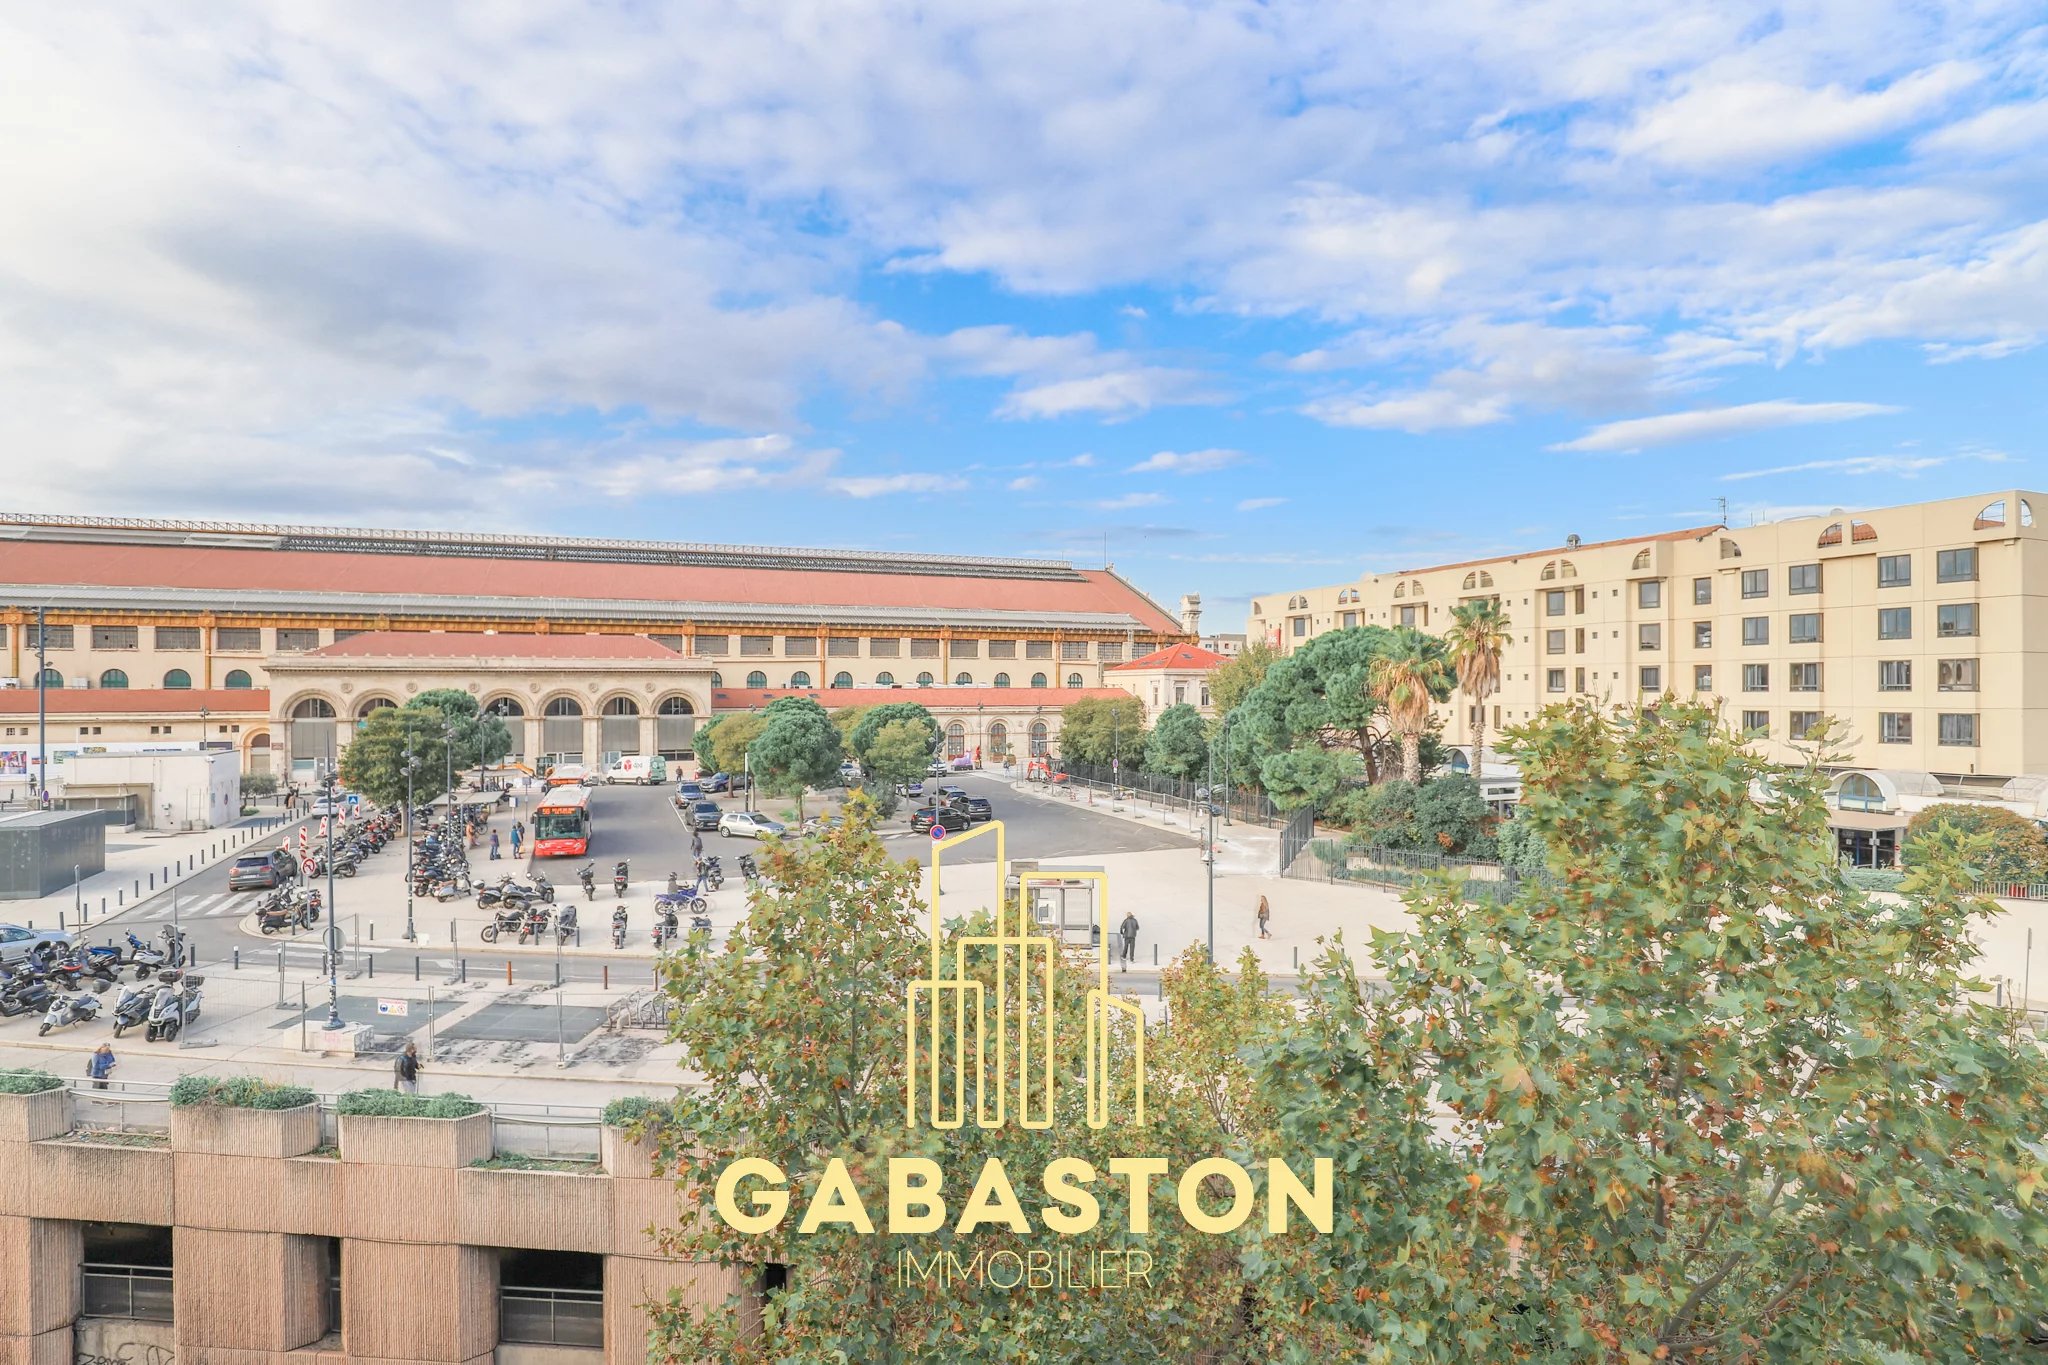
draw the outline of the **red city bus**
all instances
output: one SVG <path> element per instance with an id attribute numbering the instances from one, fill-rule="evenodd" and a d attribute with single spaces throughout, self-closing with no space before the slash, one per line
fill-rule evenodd
<path id="1" fill-rule="evenodd" d="M 590 801 L 591 789 L 574 784 L 553 787 L 543 795 L 534 810 L 532 828 L 534 857 L 581 857 L 587 855 L 591 828 Z"/>

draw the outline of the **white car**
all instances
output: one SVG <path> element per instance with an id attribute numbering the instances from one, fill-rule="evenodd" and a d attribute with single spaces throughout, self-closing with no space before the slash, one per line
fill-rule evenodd
<path id="1" fill-rule="evenodd" d="M 742 812 L 728 812 L 720 818 L 717 831 L 721 835 L 759 839 L 784 835 L 786 827 L 779 822 L 757 812 Z"/>
<path id="2" fill-rule="evenodd" d="M 19 963 L 32 949 L 46 942 L 61 951 L 72 946 L 73 939 L 69 933 L 46 930 L 38 931 L 12 924 L 0 924 L 0 963 L 11 965 Z"/>
<path id="3" fill-rule="evenodd" d="M 316 817 L 344 815 L 346 809 L 346 798 L 336 797 L 331 799 L 323 795 L 313 798 L 309 807 L 309 814 Z"/>

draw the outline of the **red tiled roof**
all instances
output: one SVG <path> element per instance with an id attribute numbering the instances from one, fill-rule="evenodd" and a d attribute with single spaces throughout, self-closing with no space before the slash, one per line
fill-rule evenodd
<path id="1" fill-rule="evenodd" d="M 1564 546 L 1524 551 L 1478 559 L 1399 570 L 1372 577 L 1403 577 L 1417 574 L 1443 571 L 1552 555 L 1562 555 L 1623 545 L 1700 538 L 1726 529 L 1722 524 L 1713 524 L 1699 527 Z"/>
<path id="2" fill-rule="evenodd" d="M 683 655 L 645 636 L 618 634 L 548 634 L 410 631 L 370 631 L 295 656 L 316 659 L 379 658 L 591 660 L 598 661 L 679 661 Z"/>
<path id="3" fill-rule="evenodd" d="M 1127 698 L 1130 694 L 1117 688 L 1082 688 L 904 687 L 896 688 L 784 689 L 719 688 L 713 691 L 713 711 L 741 711 L 764 706 L 779 697 L 800 696 L 814 700 L 830 709 L 900 702 L 915 702 L 933 710 L 948 710 L 979 705 L 1012 709 L 1023 707 L 1059 708 L 1085 698 Z"/>
<path id="4" fill-rule="evenodd" d="M 1077 576 L 1013 577 L 786 568 L 622 563 L 203 546 L 73 542 L 31 539 L 7 542 L 3 575 L 14 584 L 217 590 L 228 607 L 238 590 L 377 593 L 434 596 L 496 596 L 535 599 L 536 609 L 561 598 L 871 608 L 885 614 L 892 608 L 1110 614 L 1133 616 L 1147 630 L 1178 636 L 1181 624 L 1110 570 L 1079 570 Z"/>
<path id="5" fill-rule="evenodd" d="M 269 713 L 268 689 L 190 689 L 48 688 L 43 693 L 49 715 L 173 713 L 195 715 L 201 706 L 216 714 Z M 0 689 L 0 715 L 34 717 L 37 712 L 37 688 Z"/>
<path id="6" fill-rule="evenodd" d="M 1157 670 L 1166 669 L 1211 671 L 1228 662 L 1226 656 L 1182 641 L 1113 667 L 1111 671 L 1128 670 Z"/>

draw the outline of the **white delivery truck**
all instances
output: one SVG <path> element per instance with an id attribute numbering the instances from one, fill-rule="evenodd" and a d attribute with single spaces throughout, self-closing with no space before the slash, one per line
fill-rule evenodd
<path id="1" fill-rule="evenodd" d="M 607 784 L 620 783 L 654 785 L 666 783 L 666 762 L 661 756 L 623 755 L 614 760 L 607 768 L 605 778 Z"/>

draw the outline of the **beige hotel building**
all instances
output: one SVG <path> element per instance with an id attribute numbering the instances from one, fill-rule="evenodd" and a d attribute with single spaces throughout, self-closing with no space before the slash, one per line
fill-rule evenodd
<path id="1" fill-rule="evenodd" d="M 1544 705 L 1587 696 L 1616 706 L 1651 701 L 1667 693 L 1714 701 L 1776 761 L 1804 761 L 1799 742 L 1825 715 L 1839 718 L 1844 759 L 1834 780 L 1845 854 L 1882 862 L 1913 809 L 1943 795 L 1995 800 L 2036 819 L 2048 817 L 2048 667 L 2038 657 L 2048 644 L 2048 527 L 2035 525 L 2035 504 L 2048 514 L 2048 495 L 2012 490 L 1903 506 L 1790 519 L 1746 528 L 1704 526 L 1592 543 L 1578 541 L 1525 553 L 1367 576 L 1328 586 L 1262 595 L 1252 602 L 1247 635 L 1289 653 L 1328 631 L 1370 624 L 1444 631 L 1459 603 L 1485 596 L 1499 599 L 1513 630 L 1500 693 L 1489 702 L 1489 728 L 1532 719 Z M 1444 708 L 1446 743 L 1469 746 L 1472 716 L 1464 697 Z"/>

